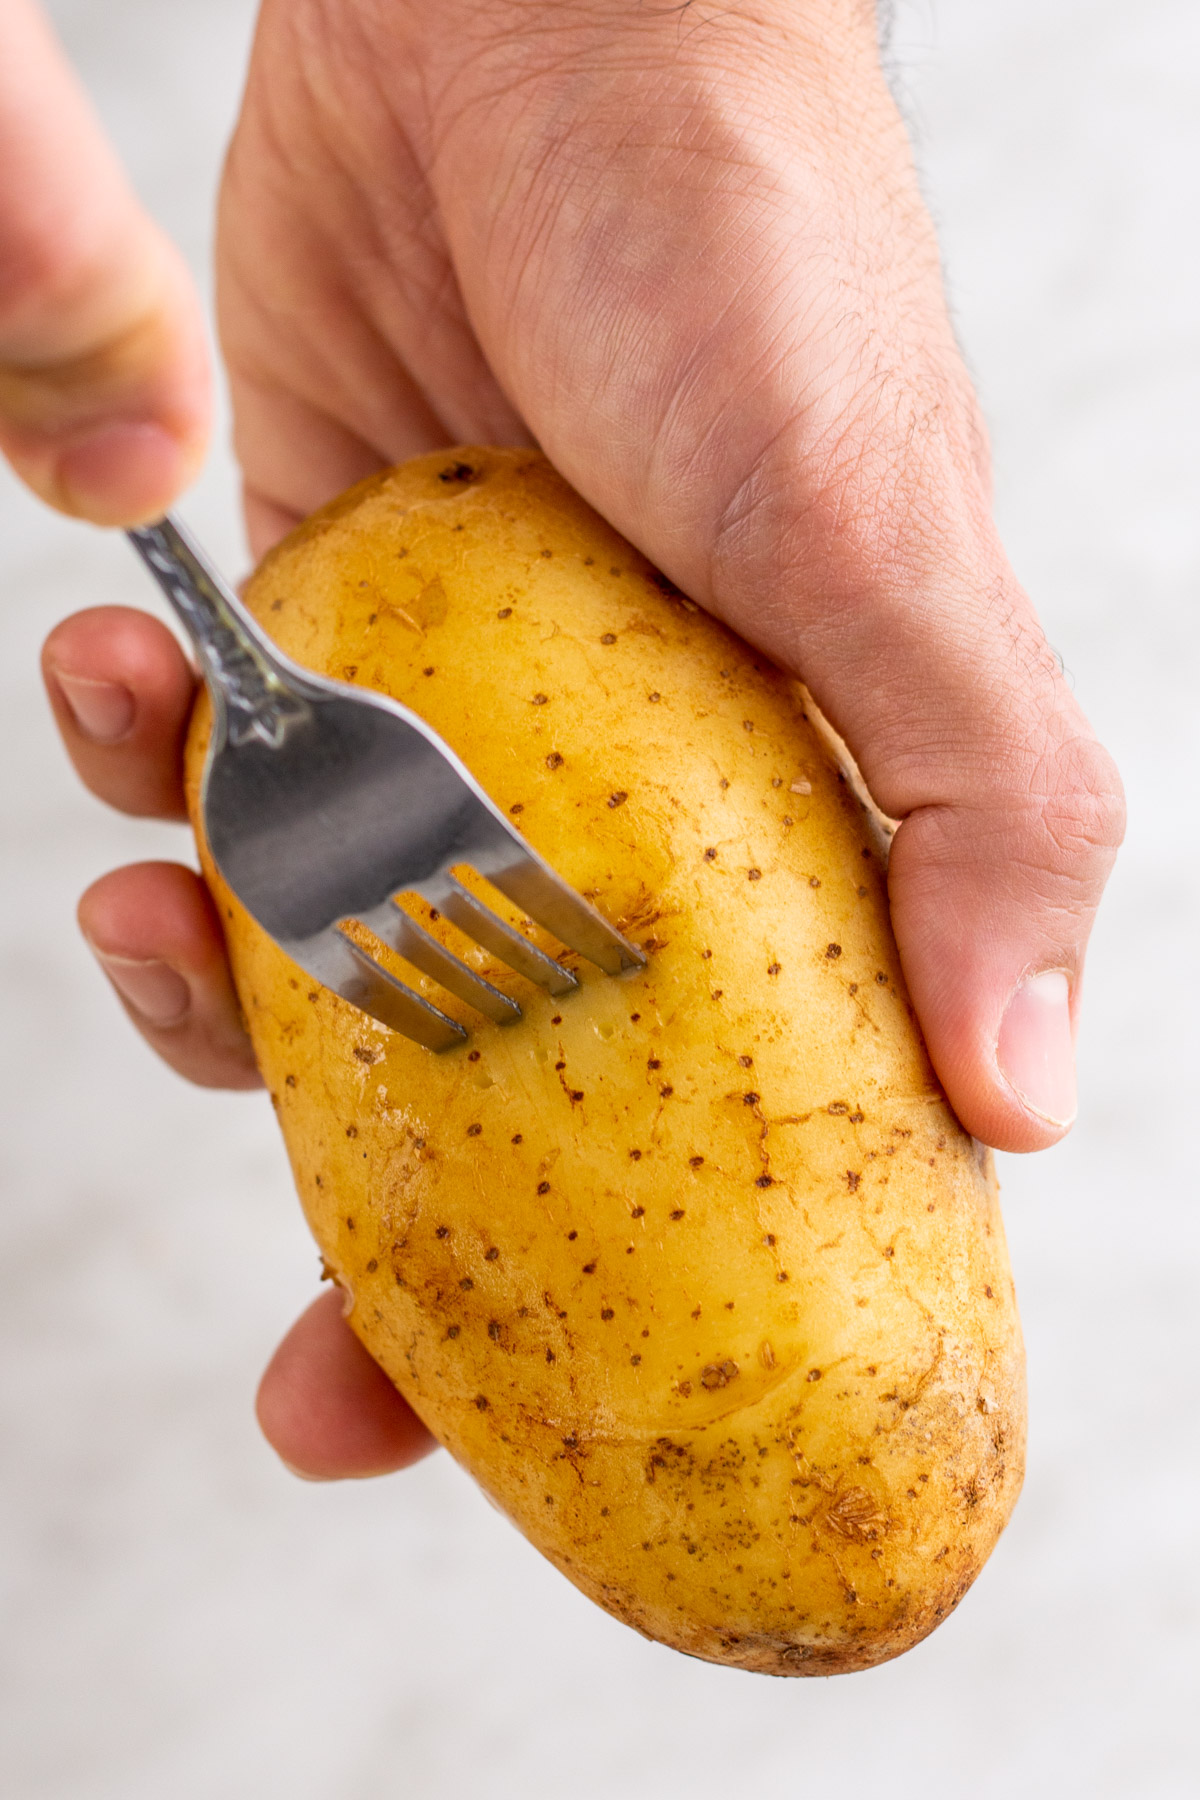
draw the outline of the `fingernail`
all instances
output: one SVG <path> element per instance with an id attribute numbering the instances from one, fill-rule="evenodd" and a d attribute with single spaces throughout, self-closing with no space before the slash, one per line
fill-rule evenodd
<path id="1" fill-rule="evenodd" d="M 129 524 L 163 512 L 190 473 L 188 457 L 176 438 L 157 422 L 129 421 L 107 423 L 76 439 L 58 458 L 56 472 L 60 501 L 65 510 L 100 524 Z"/>
<path id="2" fill-rule="evenodd" d="M 186 1014 L 190 1005 L 190 989 L 183 977 L 166 963 L 157 959 L 134 959 L 99 951 L 93 944 L 93 951 L 102 968 L 125 1001 L 138 1016 L 152 1026 L 162 1028 L 177 1024 Z"/>
<path id="3" fill-rule="evenodd" d="M 997 1059 L 1002 1075 L 1027 1108 L 1045 1121 L 1060 1128 L 1070 1125 L 1076 1116 L 1077 1104 L 1075 1061 L 1069 1007 L 1069 982 L 1063 971 L 1048 971 L 1027 979 L 1013 992 L 1002 1021 L 997 1042 Z"/>
<path id="4" fill-rule="evenodd" d="M 63 695 L 79 731 L 88 739 L 102 745 L 114 744 L 126 737 L 132 728 L 135 714 L 135 702 L 132 694 L 124 685 L 64 673 L 55 668 L 53 678 Z"/>

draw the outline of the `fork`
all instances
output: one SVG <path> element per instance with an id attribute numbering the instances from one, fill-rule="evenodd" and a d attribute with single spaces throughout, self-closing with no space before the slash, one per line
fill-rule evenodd
<path id="1" fill-rule="evenodd" d="M 178 523 L 170 517 L 127 533 L 192 639 L 213 702 L 213 724 L 201 792 L 203 826 L 218 870 L 237 899 L 283 950 L 313 978 L 374 1019 L 437 1053 L 466 1042 L 466 1028 L 393 975 L 345 932 L 355 920 L 441 988 L 499 1025 L 521 1017 L 519 1003 L 468 967 L 398 906 L 397 895 L 413 892 L 501 963 L 559 997 L 578 987 L 577 976 L 517 932 L 457 879 L 452 870 L 468 865 L 556 939 L 612 976 L 645 965 L 646 958 L 524 841 L 450 748 L 411 710 L 380 694 L 315 675 L 281 654 Z"/>

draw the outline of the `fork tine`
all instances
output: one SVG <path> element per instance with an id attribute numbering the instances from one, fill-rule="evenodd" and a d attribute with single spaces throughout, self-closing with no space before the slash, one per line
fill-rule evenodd
<path id="1" fill-rule="evenodd" d="M 521 1009 L 517 1002 L 477 974 L 436 940 L 392 900 L 360 915 L 363 923 L 401 956 L 456 997 L 502 1026 L 521 1018 Z"/>
<path id="2" fill-rule="evenodd" d="M 338 929 L 330 929 L 300 945 L 285 946 L 297 961 L 321 983 L 381 1023 L 434 1051 L 443 1051 L 465 1042 L 468 1034 L 464 1028 L 392 976 Z"/>
<path id="3" fill-rule="evenodd" d="M 539 859 L 528 854 L 505 869 L 487 874 L 489 880 L 524 912 L 569 947 L 612 976 L 646 965 L 646 956 L 615 930 L 606 919 L 548 866 Z"/>
<path id="4" fill-rule="evenodd" d="M 512 969 L 556 995 L 566 994 L 580 985 L 574 973 L 549 958 L 503 921 L 456 880 L 450 876 L 438 902 L 439 910 L 450 922 Z"/>

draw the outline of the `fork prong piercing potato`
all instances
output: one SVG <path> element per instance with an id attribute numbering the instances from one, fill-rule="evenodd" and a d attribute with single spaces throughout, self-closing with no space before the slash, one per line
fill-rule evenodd
<path id="1" fill-rule="evenodd" d="M 327 1265 L 346 1292 L 351 1326 L 436 1435 L 539 1550 L 601 1606 L 647 1635 L 695 1656 L 772 1674 L 826 1674 L 870 1667 L 917 1643 L 956 1605 L 996 1542 L 1021 1486 L 1025 1426 L 1021 1340 L 990 1155 L 962 1131 L 935 1079 L 907 998 L 887 913 L 886 837 L 811 719 L 803 690 L 673 590 L 531 451 L 468 450 L 428 456 L 361 484 L 272 551 L 248 587 L 248 603 L 286 652 L 317 671 L 386 691 L 427 718 L 551 863 L 649 953 L 646 969 L 615 980 L 581 964 L 490 893 L 502 914 L 579 972 L 580 992 L 556 999 L 522 981 L 417 902 L 412 914 L 523 1006 L 516 1025 L 492 1025 L 392 958 L 396 971 L 470 1025 L 469 1045 L 438 1057 L 371 1021 L 302 975 L 233 902 L 207 859 L 253 1041 L 283 1129 L 304 1208 Z M 197 790 L 209 715 L 201 702 L 190 740 L 190 788 Z"/>

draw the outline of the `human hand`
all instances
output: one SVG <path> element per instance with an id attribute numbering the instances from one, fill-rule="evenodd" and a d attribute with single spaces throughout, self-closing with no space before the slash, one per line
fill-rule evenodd
<path id="1" fill-rule="evenodd" d="M 577 488 L 687 591 L 804 679 L 853 750 L 879 803 L 899 821 L 889 876 L 893 918 L 908 983 L 938 1073 L 965 1126 L 1002 1149 L 1033 1150 L 1062 1136 L 1075 1112 L 1072 1040 L 1087 933 L 1123 825 L 1119 781 L 1070 695 L 991 525 L 984 434 L 945 311 L 935 241 L 875 49 L 873 17 L 852 0 L 766 0 L 755 10 L 649 10 L 629 0 L 448 0 L 439 9 L 376 0 L 266 0 L 222 204 L 221 312 L 255 550 L 362 473 L 445 442 L 538 440 Z M 214 919 L 194 915 L 187 1012 L 147 1033 L 181 1068 L 240 1083 L 249 1068 Z M 162 930 L 167 876 L 121 871 L 100 888 L 114 915 L 143 920 L 142 955 L 182 958 Z M 160 789 L 178 748 L 161 710 L 157 729 L 123 763 L 127 780 Z"/>
<path id="2" fill-rule="evenodd" d="M 101 524 L 130 524 L 161 513 L 195 474 L 203 454 L 209 420 L 209 378 L 201 310 L 177 252 L 141 210 L 45 23 L 25 0 L 0 0 L 0 448 L 37 494 L 62 510 Z M 80 910 L 82 926 L 140 1026 L 173 1065 L 197 1081 L 236 1088 L 260 1085 L 237 1009 L 220 932 L 203 884 L 183 866 L 154 864 L 117 872 L 85 894 Z M 147 614 L 99 608 L 60 625 L 46 646 L 45 669 L 51 701 L 76 766 L 92 791 L 128 813 L 182 819 L 181 748 L 196 680 L 172 635 Z M 266 1435 L 289 1466 L 312 1477 L 365 1475 L 403 1466 L 433 1446 L 428 1434 L 346 1327 L 338 1295 L 326 1294 L 305 1313 L 274 1356 L 260 1387 L 259 1413 Z"/>

